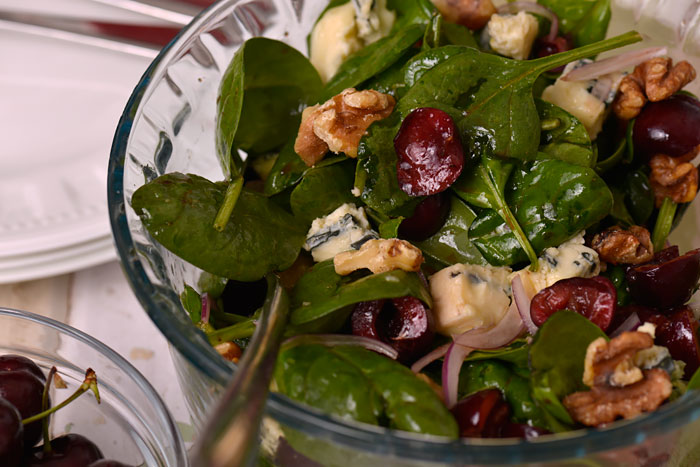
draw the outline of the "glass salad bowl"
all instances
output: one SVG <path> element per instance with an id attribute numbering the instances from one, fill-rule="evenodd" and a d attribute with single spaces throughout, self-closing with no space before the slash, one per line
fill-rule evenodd
<path id="1" fill-rule="evenodd" d="M 84 394 L 52 415 L 50 431 L 53 438 L 69 433 L 84 435 L 99 447 L 106 459 L 113 459 L 128 465 L 154 466 L 187 466 L 185 446 L 177 426 L 157 392 L 139 372 L 123 358 L 100 342 L 85 334 L 60 322 L 32 313 L 0 307 L 0 355 L 16 354 L 32 359 L 47 374 L 52 366 L 56 366 L 58 373 L 67 385 L 67 389 L 51 389 L 54 404 L 67 399 L 84 381 L 86 368 L 92 368 L 96 372 L 101 400 L 99 405 L 91 394 Z"/>
<path id="2" fill-rule="evenodd" d="M 118 252 L 127 276 L 140 302 L 170 343 L 180 382 L 196 425 L 201 427 L 210 407 L 236 367 L 220 357 L 186 315 L 178 298 L 185 284 L 196 284 L 201 271 L 172 254 L 152 239 L 129 204 L 134 191 L 148 181 L 167 172 L 195 173 L 212 180 L 224 179 L 216 154 L 215 141 L 216 98 L 221 77 L 238 47 L 249 37 L 263 36 L 283 41 L 305 52 L 307 35 L 326 2 L 293 0 L 242 0 L 217 3 L 196 17 L 154 60 L 133 92 L 117 128 L 109 161 L 108 190 L 111 223 Z M 275 393 L 270 395 L 262 428 L 261 455 L 278 465 L 360 465 L 364 466 L 419 465 L 488 465 L 514 463 L 535 465 L 659 465 L 667 461 L 674 465 L 696 465 L 700 460 L 700 392 L 692 392 L 650 414 L 597 430 L 579 430 L 556 436 L 545 436 L 531 442 L 497 439 L 468 439 L 450 441 L 411 434 L 334 418 Z"/>

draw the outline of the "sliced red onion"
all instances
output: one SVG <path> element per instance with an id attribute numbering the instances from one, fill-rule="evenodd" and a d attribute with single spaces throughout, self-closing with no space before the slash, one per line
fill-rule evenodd
<path id="1" fill-rule="evenodd" d="M 535 2 L 525 1 L 516 1 L 503 4 L 503 5 L 498 8 L 498 13 L 516 13 L 519 11 L 524 11 L 537 14 L 546 18 L 551 22 L 550 30 L 547 36 L 547 40 L 552 40 L 558 35 L 559 20 L 556 14 L 551 10 Z"/>
<path id="2" fill-rule="evenodd" d="M 319 344 L 331 347 L 344 345 L 355 346 L 359 346 L 383 355 L 395 360 L 398 356 L 398 352 L 389 345 L 377 340 L 361 336 L 342 334 L 304 334 L 291 337 L 282 343 L 283 348 L 289 348 L 303 344 Z"/>
<path id="3" fill-rule="evenodd" d="M 516 304 L 519 314 L 529 333 L 532 335 L 536 334 L 538 328 L 534 323 L 531 317 L 530 308 L 531 301 L 534 295 L 532 295 L 526 291 L 521 278 L 520 275 L 515 275 L 511 283 L 514 301 Z"/>
<path id="4" fill-rule="evenodd" d="M 458 395 L 459 374 L 464 360 L 473 349 L 460 345 L 456 342 L 453 342 L 448 349 L 443 362 L 442 373 L 442 383 L 446 406 L 449 410 L 456 404 Z"/>
<path id="5" fill-rule="evenodd" d="M 451 344 L 452 343 L 448 343 L 438 347 L 432 351 L 425 355 L 419 359 L 411 366 L 411 370 L 415 373 L 418 373 L 424 368 L 431 363 L 446 355 L 446 353 Z"/>
<path id="6" fill-rule="evenodd" d="M 634 312 L 617 328 L 610 334 L 611 339 L 612 338 L 616 337 L 624 332 L 634 331 L 641 326 L 642 323 L 641 320 L 636 312 Z"/>
<path id="7" fill-rule="evenodd" d="M 627 69 L 656 57 L 662 56 L 667 54 L 667 47 L 654 47 L 640 50 L 635 50 L 594 62 L 590 64 L 582 66 L 573 70 L 560 78 L 565 81 L 584 81 L 593 79 L 603 75 Z"/>
<path id="8" fill-rule="evenodd" d="M 208 293 L 203 293 L 201 296 L 201 316 L 200 323 L 205 324 L 209 323 L 212 301 L 212 300 Z"/>
<path id="9" fill-rule="evenodd" d="M 486 329 L 481 328 L 473 329 L 462 334 L 454 337 L 455 342 L 460 345 L 476 349 L 492 349 L 504 346 L 511 342 L 525 330 L 525 326 L 519 312 L 514 300 L 502 319 L 493 327 Z"/>

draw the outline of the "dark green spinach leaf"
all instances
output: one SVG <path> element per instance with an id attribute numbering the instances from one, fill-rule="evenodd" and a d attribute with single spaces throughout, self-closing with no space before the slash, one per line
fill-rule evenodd
<path id="1" fill-rule="evenodd" d="M 539 151 L 555 159 L 586 167 L 593 167 L 596 162 L 596 158 L 589 135 L 582 123 L 575 117 L 556 105 L 544 101 L 536 98 L 535 102 L 541 123 L 551 122 L 553 126 L 549 129 L 542 128 Z"/>
<path id="2" fill-rule="evenodd" d="M 538 3 L 547 7 L 553 11 L 558 16 L 560 23 L 560 30 L 561 34 L 571 34 L 574 40 L 574 44 L 578 47 L 592 43 L 603 39 L 607 31 L 611 15 L 610 8 L 610 0 L 538 0 Z"/>
<path id="3" fill-rule="evenodd" d="M 437 263 L 436 266 L 443 267 L 458 263 L 463 263 L 484 265 L 488 264 L 479 251 L 470 241 L 468 233 L 469 228 L 476 215 L 463 201 L 452 195 L 450 212 L 444 224 L 437 233 L 423 241 L 415 242 L 416 246 L 421 249 L 424 255 Z"/>
<path id="4" fill-rule="evenodd" d="M 280 393 L 330 414 L 357 421 L 412 432 L 456 438 L 458 434 L 457 425 L 453 417 L 429 385 L 418 379 L 406 366 L 363 348 L 342 346 L 330 347 L 319 345 L 300 345 L 281 352 L 275 372 L 275 382 Z"/>
<path id="5" fill-rule="evenodd" d="M 686 389 L 689 390 L 700 390 L 700 370 L 696 370 L 695 372 L 689 381 Z"/>
<path id="6" fill-rule="evenodd" d="M 259 37 L 247 40 L 235 54 L 223 77 L 217 102 L 217 151 L 226 174 L 236 175 L 235 167 L 231 167 L 231 151 L 234 146 L 256 153 L 272 150 L 287 142 L 295 133 L 300 119 L 300 109 L 306 104 L 314 103 L 323 85 L 318 74 L 307 58 L 295 49 L 279 41 Z"/>
<path id="7" fill-rule="evenodd" d="M 186 175 L 178 173 L 168 173 L 141 187 L 133 195 L 131 204 L 152 236 L 166 248 L 190 263 L 215 275 L 243 281 L 258 280 L 270 271 L 287 269 L 294 262 L 305 239 L 306 230 L 290 215 L 264 196 L 245 190 L 241 193 L 230 220 L 221 233 L 211 226 L 226 189 L 224 185 L 211 182 L 197 175 Z"/>
<path id="8" fill-rule="evenodd" d="M 540 123 L 533 96 L 533 86 L 537 78 L 547 70 L 576 60 L 639 41 L 642 37 L 634 31 L 620 36 L 562 53 L 534 60 L 518 61 L 480 52 L 471 48 L 437 65 L 425 73 L 397 104 L 397 111 L 405 116 L 413 109 L 437 102 L 459 109 L 463 117 L 457 122 L 460 129 L 467 127 L 482 128 L 491 133 L 494 141 L 494 153 L 498 156 L 530 160 L 536 159 L 540 140 Z"/>
<path id="9" fill-rule="evenodd" d="M 557 404 L 563 397 L 577 391 L 586 390 L 586 386 L 582 383 L 585 356 L 589 343 L 600 337 L 608 339 L 604 332 L 597 326 L 581 315 L 573 311 L 563 310 L 555 313 L 540 327 L 533 340 L 530 350 L 530 364 L 532 375 L 533 394 L 540 407 L 549 412 L 563 422 L 571 424 L 571 420 L 563 406 Z"/>
<path id="10" fill-rule="evenodd" d="M 516 170 L 510 180 L 506 196 L 507 202 L 538 255 L 546 248 L 559 245 L 603 218 L 610 212 L 613 204 L 613 197 L 605 182 L 591 169 L 556 160 L 543 160 L 534 163 L 529 170 Z M 528 256 L 523 252 L 511 229 L 495 210 L 485 210 L 473 221 L 469 234 L 472 242 L 492 265 L 511 265 L 529 260 Z"/>
<path id="11" fill-rule="evenodd" d="M 328 214 L 344 203 L 354 203 L 355 199 L 351 192 L 354 181 L 354 162 L 350 160 L 324 167 L 313 168 L 304 176 L 302 180 L 294 189 L 291 194 L 290 203 L 292 211 L 297 218 L 308 225 L 315 219 Z"/>
<path id="12" fill-rule="evenodd" d="M 201 319 L 201 310 L 202 304 L 200 295 L 196 290 L 185 283 L 185 287 L 183 291 L 180 295 L 180 299 L 183 307 L 190 317 L 191 321 L 195 324 L 199 323 Z"/>
<path id="13" fill-rule="evenodd" d="M 411 295 L 423 301 L 428 307 L 432 307 L 432 300 L 428 291 L 417 274 L 400 270 L 395 270 L 377 274 L 371 274 L 358 279 L 354 276 L 341 276 L 336 274 L 332 259 L 317 264 L 301 278 L 291 293 L 292 313 L 289 321 L 294 325 L 301 325 L 321 318 L 331 313 L 338 312 L 351 305 L 365 301 L 389 298 L 395 298 Z"/>

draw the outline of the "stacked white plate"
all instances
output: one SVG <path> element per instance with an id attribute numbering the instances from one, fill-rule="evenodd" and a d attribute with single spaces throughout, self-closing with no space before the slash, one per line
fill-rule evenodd
<path id="1" fill-rule="evenodd" d="M 147 53 L 139 54 L 93 44 L 76 42 L 61 34 L 46 35 L 37 29 L 0 21 L 0 283 L 16 282 L 69 272 L 105 262 L 116 258 L 108 219 L 106 193 L 107 164 L 114 130 L 130 93 L 151 60 Z M 12 1 L 0 0 L 0 7 L 7 7 Z"/>

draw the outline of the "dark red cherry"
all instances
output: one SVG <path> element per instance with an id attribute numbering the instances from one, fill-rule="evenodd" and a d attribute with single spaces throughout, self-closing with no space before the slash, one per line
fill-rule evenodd
<path id="1" fill-rule="evenodd" d="M 667 252 L 663 251 L 649 263 L 634 266 L 629 268 L 626 275 L 630 293 L 634 301 L 639 304 L 664 309 L 669 309 L 687 303 L 700 279 L 700 248 L 689 252 L 682 256 L 673 257 L 673 250 Z"/>
<path id="2" fill-rule="evenodd" d="M 574 311 L 584 316 L 597 325 L 604 331 L 608 329 L 615 313 L 617 296 L 615 287 L 609 279 L 601 276 L 590 278 L 583 278 L 579 277 L 561 280 L 537 293 L 531 301 L 531 318 L 536 325 L 540 326 L 555 312 L 566 309 Z"/>
<path id="3" fill-rule="evenodd" d="M 651 102 L 646 104 L 637 118 L 634 125 L 633 133 L 634 151 L 646 160 L 657 154 L 664 154 L 674 157 L 679 157 L 687 154 L 700 144 L 700 102 L 696 99 L 686 95 L 675 95 L 659 102 Z"/>
<path id="4" fill-rule="evenodd" d="M 486 389 L 470 395 L 459 401 L 451 410 L 457 421 L 460 433 L 460 437 L 497 437 L 501 434 L 501 429 L 505 424 L 509 422 L 510 410 L 501 393 L 498 389 Z"/>
<path id="5" fill-rule="evenodd" d="M 683 307 L 670 313 L 667 319 L 663 320 L 657 318 L 650 320 L 657 325 L 655 342 L 659 345 L 667 347 L 673 358 L 677 360 L 681 360 L 686 363 L 685 372 L 685 379 L 689 379 L 700 366 L 700 349 L 697 332 L 698 328 L 698 323 L 689 307 Z"/>
<path id="6" fill-rule="evenodd" d="M 41 381 L 45 381 L 46 378 L 43 372 L 35 362 L 28 358 L 23 356 L 11 354 L 8 354 L 0 356 L 0 371 L 15 371 L 24 370 L 29 372 L 38 377 Z"/>
<path id="7" fill-rule="evenodd" d="M 540 58 L 571 50 L 571 44 L 567 38 L 560 36 L 558 36 L 553 39 L 548 39 L 545 35 L 536 41 L 534 45 L 534 57 Z M 561 73 L 565 66 L 561 66 L 548 71 L 555 73 Z"/>
<path id="8" fill-rule="evenodd" d="M 427 197 L 418 204 L 412 216 L 405 219 L 401 222 L 398 232 L 400 237 L 408 240 L 417 241 L 421 241 L 426 239 L 440 230 L 449 214 L 450 208 L 450 197 L 445 191 L 437 194 Z"/>
<path id="9" fill-rule="evenodd" d="M 372 338 L 383 342 L 394 348 L 399 354 L 398 359 L 406 364 L 424 353 L 433 341 L 434 335 L 434 322 L 431 310 L 416 298 L 408 296 L 394 299 L 363 302 L 356 305 L 351 316 L 351 322 L 352 334 Z"/>
<path id="10" fill-rule="evenodd" d="M 509 422 L 504 424 L 501 430 L 501 437 L 506 438 L 513 438 L 532 439 L 547 434 L 552 434 L 548 430 L 522 423 Z"/>
<path id="11" fill-rule="evenodd" d="M 413 110 L 404 120 L 394 140 L 394 145 L 397 156 L 397 172 L 399 187 L 410 196 L 422 196 L 431 195 L 445 190 L 459 177 L 464 165 L 464 154 L 458 131 L 452 118 L 442 110 L 427 107 Z"/>
<path id="12" fill-rule="evenodd" d="M 2 371 L 0 374 L 0 397 L 5 398 L 16 407 L 23 419 L 37 414 L 41 412 L 44 383 L 34 375 L 26 371 Z M 41 421 L 36 421 L 32 423 L 24 426 L 24 445 L 28 448 L 33 447 L 37 442 L 41 435 Z"/>
<path id="13" fill-rule="evenodd" d="M 23 451 L 23 429 L 21 421 L 21 416 L 17 409 L 8 401 L 0 396 L 0 466 L 7 467 L 18 467 L 22 459 Z"/>
<path id="14" fill-rule="evenodd" d="M 91 441 L 82 435 L 76 434 L 67 434 L 51 440 L 52 451 L 48 454 L 43 452 L 43 447 L 35 448 L 32 455 L 27 459 L 26 464 L 29 467 L 87 467 L 92 463 L 104 457 L 98 447 Z"/>

